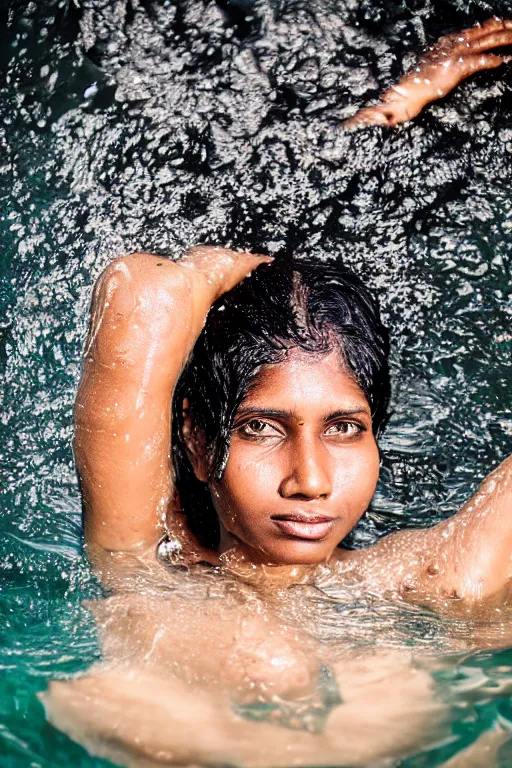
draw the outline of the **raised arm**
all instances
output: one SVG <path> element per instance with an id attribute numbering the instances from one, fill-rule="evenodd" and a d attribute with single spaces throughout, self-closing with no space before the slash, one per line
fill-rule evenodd
<path id="1" fill-rule="evenodd" d="M 176 382 L 201 330 L 210 307 L 214 300 L 235 285 L 268 257 L 204 246 L 192 249 L 177 263 L 145 253 L 133 254 L 114 261 L 101 275 L 94 290 L 89 334 L 83 360 L 83 369 L 75 406 L 75 454 L 83 498 L 86 542 L 103 550 L 140 552 L 153 548 L 168 526 L 172 526 L 173 489 L 171 465 L 171 399 Z"/>
<path id="2" fill-rule="evenodd" d="M 495 68 L 512 60 L 511 56 L 497 55 L 491 50 L 502 47 L 512 45 L 512 21 L 493 18 L 484 24 L 453 34 L 444 36 L 421 57 L 416 68 L 402 78 L 398 84 L 393 86 L 381 96 L 381 105 L 362 109 L 344 123 L 345 127 L 352 129 L 374 124 L 391 127 L 410 120 L 419 114 L 426 105 L 445 96 L 467 77 L 481 71 Z"/>

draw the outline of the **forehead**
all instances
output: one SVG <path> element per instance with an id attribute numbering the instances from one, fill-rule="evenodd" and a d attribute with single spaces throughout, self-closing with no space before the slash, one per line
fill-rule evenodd
<path id="1" fill-rule="evenodd" d="M 294 349 L 289 351 L 284 361 L 262 367 L 249 391 L 243 401 L 244 408 L 254 404 L 271 406 L 275 408 L 309 407 L 318 406 L 326 410 L 347 407 L 369 408 L 365 395 L 351 374 L 344 365 L 340 355 L 336 350 L 326 355 L 321 355 Z"/>

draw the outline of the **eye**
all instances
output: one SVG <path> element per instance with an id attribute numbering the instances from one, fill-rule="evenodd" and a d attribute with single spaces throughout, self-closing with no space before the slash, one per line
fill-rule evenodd
<path id="1" fill-rule="evenodd" d="M 365 431 L 365 427 L 360 424 L 355 422 L 341 421 L 342 422 L 337 422 L 331 425 L 325 430 L 324 435 L 331 437 L 353 437 Z"/>
<path id="2" fill-rule="evenodd" d="M 270 437 L 279 437 L 280 434 L 276 427 L 273 426 L 269 423 L 260 419 L 251 419 L 251 420 L 241 425 L 237 430 L 245 437 L 256 439 Z"/>

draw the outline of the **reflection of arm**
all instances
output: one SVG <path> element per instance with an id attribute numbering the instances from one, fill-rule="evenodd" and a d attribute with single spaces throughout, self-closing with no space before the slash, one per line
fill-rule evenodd
<path id="1" fill-rule="evenodd" d="M 355 128 L 370 124 L 393 126 L 412 119 L 419 114 L 426 105 L 445 96 L 467 77 L 477 72 L 495 68 L 508 61 L 510 57 L 497 55 L 489 52 L 493 49 L 512 44 L 512 22 L 494 18 L 485 23 L 462 32 L 443 37 L 420 59 L 418 67 L 383 94 L 381 98 L 382 103 L 377 106 L 363 109 L 345 123 L 347 128 Z"/>
<path id="2" fill-rule="evenodd" d="M 442 709 L 433 701 L 430 676 L 396 661 L 375 659 L 359 661 L 351 673 L 349 665 L 343 664 L 340 674 L 346 679 L 345 703 L 331 711 L 323 733 L 315 734 L 292 730 L 265 722 L 251 722 L 234 714 L 229 697 L 223 694 L 194 689 L 177 680 L 164 680 L 139 672 L 103 672 L 67 683 L 55 682 L 43 697 L 49 720 L 96 755 L 108 757 L 132 768 L 145 766 L 234 763 L 248 767 L 276 768 L 280 766 L 365 765 L 387 756 L 398 757 L 408 752 L 426 738 L 438 737 Z"/>
<path id="3" fill-rule="evenodd" d="M 321 746 L 319 738 L 262 723 L 253 723 L 232 713 L 229 699 L 225 696 L 194 690 L 177 680 L 162 681 L 152 676 L 106 672 L 67 683 L 54 682 L 43 699 L 50 722 L 86 747 L 92 754 L 118 760 L 131 768 L 141 765 L 240 764 L 247 766 L 274 766 L 294 764 L 300 754 L 300 764 L 314 764 Z"/>
<path id="4" fill-rule="evenodd" d="M 108 550 L 142 550 L 155 545 L 162 533 L 173 495 L 170 459 L 170 408 L 173 389 L 184 364 L 203 326 L 207 312 L 215 299 L 233 286 L 264 258 L 215 248 L 202 247 L 191 250 L 180 263 L 175 263 L 146 254 L 136 254 L 118 259 L 107 268 L 96 285 L 91 308 L 91 324 L 75 408 L 75 454 L 82 487 L 87 543 Z"/>

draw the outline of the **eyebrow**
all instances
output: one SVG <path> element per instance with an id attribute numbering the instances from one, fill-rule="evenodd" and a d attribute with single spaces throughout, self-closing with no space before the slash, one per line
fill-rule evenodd
<path id="1" fill-rule="evenodd" d="M 284 419 L 289 420 L 300 420 L 300 417 L 294 411 L 275 409 L 271 409 L 257 406 L 256 405 L 239 409 L 236 416 L 244 416 L 256 413 L 264 416 Z M 348 416 L 361 415 L 371 416 L 370 409 L 362 407 L 355 407 L 347 409 L 340 409 L 330 413 L 323 418 L 324 423 L 338 418 L 343 418 Z"/>

